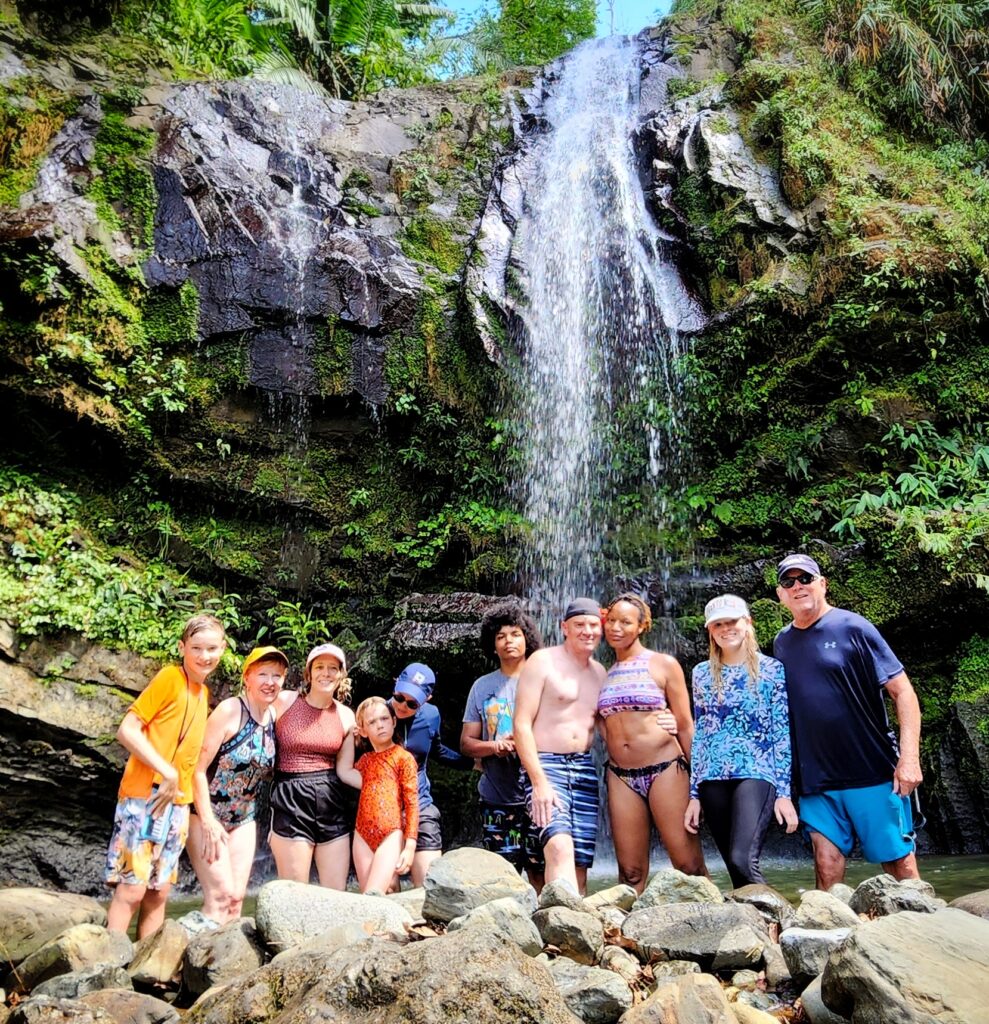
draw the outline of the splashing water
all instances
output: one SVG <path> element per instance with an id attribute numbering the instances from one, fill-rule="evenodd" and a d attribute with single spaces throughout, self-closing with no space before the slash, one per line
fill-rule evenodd
<path id="1" fill-rule="evenodd" d="M 526 212 L 519 223 L 512 256 L 521 267 L 522 306 L 513 409 L 525 458 L 511 486 L 533 530 L 520 569 L 525 586 L 550 619 L 574 595 L 594 592 L 602 573 L 601 548 L 618 478 L 608 440 L 618 408 L 634 405 L 642 422 L 634 426 L 638 440 L 645 440 L 647 471 L 655 480 L 675 461 L 679 402 L 675 363 L 682 350 L 682 334 L 699 329 L 704 319 L 667 255 L 670 239 L 657 228 L 646 207 L 632 138 L 638 122 L 639 54 L 634 40 L 618 37 L 584 43 L 568 57 L 544 111 L 549 130 L 532 144 L 536 173 L 526 195 Z"/>

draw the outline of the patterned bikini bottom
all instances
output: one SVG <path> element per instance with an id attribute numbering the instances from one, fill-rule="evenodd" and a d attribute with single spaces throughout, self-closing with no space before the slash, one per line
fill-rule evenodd
<path id="1" fill-rule="evenodd" d="M 680 770 L 689 772 L 689 764 L 684 755 L 680 754 L 675 758 L 652 765 L 629 769 L 621 768 L 609 761 L 606 768 L 625 783 L 628 787 L 645 800 L 648 801 L 649 792 L 655 779 L 670 767 L 676 765 Z"/>

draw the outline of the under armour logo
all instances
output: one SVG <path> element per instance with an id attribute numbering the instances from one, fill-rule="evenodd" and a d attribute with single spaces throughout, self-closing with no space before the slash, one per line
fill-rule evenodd
<path id="1" fill-rule="evenodd" d="M 833 649 L 837 646 L 836 642 L 825 642 L 823 646 L 826 649 Z"/>

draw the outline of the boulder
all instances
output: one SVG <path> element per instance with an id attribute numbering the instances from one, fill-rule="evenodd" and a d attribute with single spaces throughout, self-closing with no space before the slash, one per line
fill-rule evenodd
<path id="1" fill-rule="evenodd" d="M 194 996 L 198 996 L 214 985 L 223 984 L 260 967 L 265 961 L 264 949 L 253 919 L 245 918 L 230 923 L 216 930 L 203 930 L 191 938 L 184 952 L 182 975 L 184 988 Z"/>
<path id="2" fill-rule="evenodd" d="M 106 911 L 98 902 L 90 897 L 23 887 L 0 889 L 0 947 L 4 961 L 12 965 L 18 964 L 46 943 L 74 925 L 83 924 L 106 925 Z"/>
<path id="3" fill-rule="evenodd" d="M 106 989 L 88 993 L 78 1001 L 96 1012 L 103 1013 L 115 1024 L 177 1024 L 180 1018 L 178 1012 L 168 1003 L 149 995 L 126 989 Z"/>
<path id="4" fill-rule="evenodd" d="M 848 1024 L 847 1019 L 836 1014 L 824 1004 L 821 992 L 821 977 L 819 976 L 808 985 L 801 994 L 800 1003 L 804 1012 L 811 1024 Z"/>
<path id="5" fill-rule="evenodd" d="M 632 911 L 622 926 L 622 936 L 635 943 L 638 954 L 645 960 L 656 958 L 696 960 L 706 970 L 723 970 L 750 967 L 761 963 L 763 948 L 768 941 L 761 915 L 752 907 L 730 903 L 720 905 L 687 903 Z"/>
<path id="6" fill-rule="evenodd" d="M 503 897 L 476 908 L 463 917 L 456 918 L 448 924 L 448 932 L 454 932 L 464 928 L 487 928 L 509 940 L 530 956 L 536 956 L 541 952 L 544 944 L 539 931 L 528 912 L 513 897 Z"/>
<path id="7" fill-rule="evenodd" d="M 368 935 L 378 931 L 404 931 L 405 926 L 412 923 L 412 917 L 403 906 L 385 897 L 363 895 L 324 888 L 287 880 L 276 880 L 263 885 L 257 895 L 255 917 L 257 929 L 266 944 L 274 950 L 281 951 L 301 944 L 325 931 L 352 923 L 362 926 Z"/>
<path id="8" fill-rule="evenodd" d="M 792 922 L 794 928 L 827 930 L 837 928 L 855 928 L 861 923 L 859 917 L 847 904 L 831 893 L 815 890 L 807 890 L 802 894 L 800 903 Z"/>
<path id="9" fill-rule="evenodd" d="M 468 1020 L 476 1024 L 574 1024 L 575 1018 L 567 1009 L 547 970 L 507 941 L 484 929 L 463 929 L 456 933 L 402 947 L 381 938 L 372 938 L 328 955 L 301 953 L 278 964 L 270 963 L 255 973 L 200 999 L 186 1016 L 186 1024 L 266 1024 L 277 1019 L 278 1024 L 310 1024 L 314 1021 L 333 1021 L 339 1024 L 439 1024 Z"/>
<path id="10" fill-rule="evenodd" d="M 637 897 L 637 893 L 631 885 L 619 884 L 601 890 L 588 896 L 584 900 L 585 908 L 594 911 L 598 911 L 606 907 L 616 907 L 623 911 L 630 911 Z"/>
<path id="11" fill-rule="evenodd" d="M 682 960 L 671 960 L 652 964 L 650 969 L 657 985 L 667 984 L 674 980 L 688 974 L 698 974 L 702 973 L 700 965 L 694 961 Z"/>
<path id="12" fill-rule="evenodd" d="M 615 972 L 620 976 L 630 985 L 640 979 L 641 973 L 641 965 L 637 958 L 619 946 L 606 945 L 601 955 L 600 962 L 600 967 Z"/>
<path id="13" fill-rule="evenodd" d="M 425 895 L 423 914 L 428 919 L 445 922 L 464 915 L 482 904 L 504 897 L 515 897 L 525 906 L 532 908 L 534 904 L 534 891 L 505 859 L 494 853 L 481 849 L 464 847 L 445 854 L 431 865 L 424 881 Z"/>
<path id="14" fill-rule="evenodd" d="M 699 903 L 720 904 L 724 902 L 724 897 L 711 880 L 702 876 L 691 876 L 674 869 L 667 869 L 658 872 L 650 879 L 644 891 L 634 902 L 632 910 L 639 910 L 651 907 L 682 903 Z"/>
<path id="15" fill-rule="evenodd" d="M 425 896 L 425 890 L 421 887 L 401 890 L 397 892 L 388 894 L 387 898 L 405 908 L 416 923 L 424 921 L 423 908 Z"/>
<path id="16" fill-rule="evenodd" d="M 562 955 L 582 964 L 591 965 L 598 963 L 604 946 L 604 930 L 600 920 L 596 915 L 585 911 L 575 911 L 558 905 L 537 911 L 532 916 L 532 921 L 541 936 L 543 944 L 556 947 Z"/>
<path id="17" fill-rule="evenodd" d="M 908 879 L 899 881 L 886 873 L 863 881 L 855 890 L 848 904 L 856 914 L 865 914 L 875 917 L 907 911 L 931 913 L 946 906 L 945 901 L 938 899 L 932 886 L 921 879 Z"/>
<path id="18" fill-rule="evenodd" d="M 732 1012 L 738 1024 L 779 1024 L 779 1018 L 770 1013 L 743 1002 L 738 1001 L 730 1004 Z"/>
<path id="19" fill-rule="evenodd" d="M 623 924 L 629 914 L 616 906 L 605 906 L 595 912 L 606 929 L 620 931 Z"/>
<path id="20" fill-rule="evenodd" d="M 847 905 L 849 904 L 854 893 L 854 889 L 850 886 L 844 883 L 839 882 L 834 884 L 827 890 L 829 894 L 837 898 Z"/>
<path id="21" fill-rule="evenodd" d="M 731 979 L 731 986 L 738 989 L 751 991 L 757 988 L 760 980 L 759 973 L 750 969 L 734 972 Z"/>
<path id="22" fill-rule="evenodd" d="M 958 909 L 942 909 L 930 914 L 907 911 L 882 917 L 861 926 L 831 955 L 822 977 L 822 993 L 826 1006 L 859 1024 L 875 1021 L 902 1024 L 971 1024 L 987 1020 L 987 992 L 989 988 L 989 923 Z"/>
<path id="23" fill-rule="evenodd" d="M 140 940 L 135 948 L 134 957 L 127 970 L 136 986 L 157 988 L 161 986 L 175 988 L 180 984 L 184 954 L 190 939 L 189 933 L 175 920 L 166 918 L 161 928 Z"/>
<path id="24" fill-rule="evenodd" d="M 32 995 L 46 995 L 56 999 L 76 999 L 92 991 L 111 988 L 118 989 L 129 989 L 133 987 L 130 977 L 124 967 L 110 964 L 99 964 L 84 970 L 72 972 L 49 978 L 34 987 Z"/>
<path id="25" fill-rule="evenodd" d="M 292 961 L 302 954 L 319 955 L 329 955 L 341 949 L 355 945 L 368 939 L 370 934 L 363 925 L 355 922 L 351 922 L 333 928 L 307 940 L 299 945 L 291 947 L 275 955 L 270 962 L 274 964 L 284 964 Z M 393 933 L 387 937 L 393 941 L 397 941 L 397 935 Z"/>
<path id="26" fill-rule="evenodd" d="M 789 983 L 792 979 L 779 943 L 769 941 L 763 948 L 763 964 L 768 990 L 774 990 L 784 984 Z"/>
<path id="27" fill-rule="evenodd" d="M 586 1024 L 612 1024 L 633 1005 L 633 994 L 628 984 L 615 972 L 591 966 L 584 966 L 561 956 L 549 964 L 550 973 L 569 1010 Z"/>
<path id="28" fill-rule="evenodd" d="M 539 909 L 554 907 L 563 907 L 575 911 L 584 912 L 588 910 L 579 894 L 575 892 L 568 882 L 561 879 L 555 879 L 544 886 L 538 897 L 537 904 Z"/>
<path id="29" fill-rule="evenodd" d="M 719 982 L 712 976 L 704 974 L 688 974 L 659 987 L 648 999 L 629 1010 L 622 1019 L 622 1024 L 738 1024 Z"/>
<path id="30" fill-rule="evenodd" d="M 4 987 L 19 991 L 30 990 L 47 979 L 73 972 L 78 972 L 97 965 L 122 966 L 128 963 L 133 955 L 134 947 L 126 935 L 95 924 L 78 924 L 67 929 L 27 957 L 7 980 Z"/>
<path id="31" fill-rule="evenodd" d="M 8 1024 L 98 1024 L 112 1024 L 112 1019 L 100 1009 L 84 1005 L 81 1000 L 57 999 L 50 996 L 38 995 L 29 998 L 19 1003 L 12 1009 L 8 1018 Z"/>
<path id="32" fill-rule="evenodd" d="M 765 884 L 750 884 L 731 891 L 726 898 L 730 901 L 745 904 L 755 907 L 767 922 L 776 925 L 781 930 L 793 924 L 794 909 L 790 901 L 775 889 Z"/>
<path id="33" fill-rule="evenodd" d="M 783 932 L 780 937 L 780 944 L 785 961 L 793 981 L 798 987 L 803 988 L 823 971 L 830 955 L 847 937 L 855 929 L 841 928 L 823 930 L 815 929 L 791 928 Z"/>
<path id="34" fill-rule="evenodd" d="M 950 903 L 949 907 L 965 911 L 979 917 L 989 920 L 989 890 L 983 890 L 974 893 L 970 893 L 957 898 Z"/>

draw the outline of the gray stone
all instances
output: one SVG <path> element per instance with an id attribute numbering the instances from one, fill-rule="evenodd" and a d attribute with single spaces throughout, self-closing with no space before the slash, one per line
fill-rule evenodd
<path id="1" fill-rule="evenodd" d="M 528 912 L 513 897 L 503 897 L 477 907 L 466 915 L 455 919 L 448 924 L 448 932 L 454 932 L 464 928 L 480 927 L 489 929 L 513 943 L 530 956 L 537 956 L 542 950 L 544 944 L 539 931 Z"/>
<path id="2" fill-rule="evenodd" d="M 61 975 L 84 970 L 97 965 L 122 966 L 130 961 L 134 948 L 127 936 L 95 924 L 78 924 L 67 929 L 23 960 L 17 969 L 16 977 L 12 971 L 5 984 L 10 990 L 21 991 L 30 990 L 47 979 Z"/>
<path id="3" fill-rule="evenodd" d="M 698 904 L 724 904 L 724 897 L 711 880 L 702 876 L 690 876 L 672 868 L 657 872 L 649 881 L 644 891 L 634 902 L 632 909 L 634 911 L 652 907 L 683 903 Z"/>
<path id="4" fill-rule="evenodd" d="M 622 930 L 623 936 L 636 944 L 638 954 L 647 961 L 658 955 L 667 958 L 697 960 L 705 970 L 722 970 L 753 967 L 760 963 L 763 949 L 768 941 L 764 923 L 758 911 L 752 907 L 729 903 L 717 905 L 685 903 L 633 911 L 625 921 Z"/>
<path id="5" fill-rule="evenodd" d="M 184 954 L 190 939 L 189 933 L 175 920 L 166 918 L 161 928 L 137 942 L 128 971 L 136 987 L 158 987 L 177 988 L 180 982 Z"/>
<path id="6" fill-rule="evenodd" d="M 73 925 L 88 923 L 103 926 L 106 922 L 106 911 L 98 902 L 90 897 L 23 887 L 0 888 L 0 944 L 2 944 L 4 961 L 17 965 L 32 953 Z"/>
<path id="7" fill-rule="evenodd" d="M 815 929 L 791 928 L 783 932 L 780 937 L 780 946 L 789 971 L 795 984 L 801 988 L 823 972 L 829 956 L 855 929 L 843 928 L 823 930 Z"/>
<path id="8" fill-rule="evenodd" d="M 170 1004 L 153 996 L 125 989 L 106 989 L 92 992 L 82 997 L 79 1001 L 96 1012 L 103 1013 L 116 1024 L 177 1024 L 180 1018 L 178 1013 Z"/>
<path id="9" fill-rule="evenodd" d="M 727 898 L 731 901 L 751 905 L 759 911 L 767 922 L 777 925 L 781 930 L 793 924 L 794 909 L 789 900 L 772 887 L 762 884 L 750 884 L 736 889 L 729 893 Z"/>
<path id="10" fill-rule="evenodd" d="M 266 944 L 274 950 L 281 951 L 300 944 L 328 930 L 352 923 L 364 927 L 369 934 L 375 931 L 404 930 L 405 926 L 412 923 L 412 917 L 404 907 L 386 898 L 338 891 L 287 880 L 277 880 L 263 885 L 257 895 L 255 918 L 257 929 Z"/>
<path id="11" fill-rule="evenodd" d="M 719 982 L 709 974 L 688 974 L 658 988 L 648 999 L 629 1010 L 622 1019 L 622 1024 L 738 1024 Z"/>
<path id="12" fill-rule="evenodd" d="M 260 967 L 265 961 L 263 943 L 259 936 L 253 919 L 247 918 L 231 922 L 215 930 L 203 930 L 192 937 L 184 952 L 182 976 L 184 988 L 194 996 L 198 996 L 214 985 L 223 984 Z"/>
<path id="13" fill-rule="evenodd" d="M 513 867 L 503 858 L 486 850 L 465 847 L 448 852 L 431 865 L 424 880 L 425 896 L 423 913 L 427 920 L 446 922 L 466 914 L 473 909 L 493 900 L 508 896 L 516 898 L 526 907 L 533 907 L 535 902 L 534 892 Z"/>
<path id="14" fill-rule="evenodd" d="M 132 983 L 129 975 L 123 966 L 104 964 L 99 964 L 84 970 L 72 972 L 49 978 L 34 987 L 31 995 L 45 995 L 57 999 L 76 999 L 92 991 L 111 988 L 132 988 Z"/>
<path id="15" fill-rule="evenodd" d="M 550 973 L 569 1010 L 586 1024 L 612 1024 L 633 1005 L 633 994 L 627 982 L 615 972 L 591 966 L 584 966 L 561 956 L 549 964 Z"/>
<path id="16" fill-rule="evenodd" d="M 575 1018 L 567 1009 L 546 968 L 508 942 L 484 929 L 463 929 L 458 932 L 403 947 L 375 938 L 326 954 L 298 953 L 292 958 L 263 966 L 258 972 L 204 997 L 188 1013 L 185 1024 L 260 1024 L 277 1019 L 278 1024 L 311 1024 L 315 1021 L 335 1021 L 346 1024 L 440 1024 L 461 1021 L 480 1024 L 574 1024 Z"/>
<path id="17" fill-rule="evenodd" d="M 618 884 L 601 890 L 588 896 L 584 900 L 585 908 L 594 911 L 599 911 L 606 907 L 616 907 L 625 912 L 630 911 L 637 897 L 637 893 L 632 886 L 625 884 Z"/>
<path id="18" fill-rule="evenodd" d="M 561 879 L 555 879 L 544 886 L 538 897 L 537 906 L 540 909 L 559 906 L 572 910 L 584 912 L 588 910 L 579 894 L 568 883 Z"/>
<path id="19" fill-rule="evenodd" d="M 590 912 L 571 910 L 565 907 L 556 906 L 536 911 L 532 916 L 532 921 L 538 930 L 544 945 L 553 946 L 564 956 L 584 965 L 593 965 L 598 962 L 604 947 L 604 929 L 598 917 Z"/>
<path id="20" fill-rule="evenodd" d="M 292 963 L 301 955 L 327 955 L 368 940 L 372 933 L 362 924 L 351 922 L 330 929 L 306 940 L 302 943 L 284 950 L 273 957 L 269 963 L 278 965 Z M 397 933 L 384 935 L 377 931 L 374 935 L 378 938 L 394 940 Z"/>
<path id="21" fill-rule="evenodd" d="M 595 912 L 601 921 L 606 930 L 617 930 L 619 933 L 623 924 L 627 916 L 627 912 L 622 910 L 616 906 L 606 906 Z"/>
<path id="22" fill-rule="evenodd" d="M 790 983 L 792 979 L 781 948 L 777 942 L 769 942 L 763 948 L 763 967 L 768 988 L 773 991 L 782 985 Z"/>
<path id="23" fill-rule="evenodd" d="M 989 921 L 989 890 L 981 890 L 981 891 L 964 895 L 950 902 L 949 907 L 962 910 Z"/>
<path id="24" fill-rule="evenodd" d="M 6 620 L 0 619 L 0 652 L 7 658 L 13 660 L 17 657 L 18 641 L 17 634 L 11 625 Z"/>
<path id="25" fill-rule="evenodd" d="M 819 976 L 808 985 L 801 994 L 800 1002 L 807 1017 L 812 1024 L 848 1024 L 847 1018 L 840 1016 L 832 1011 L 824 1004 L 821 992 L 821 977 Z"/>
<path id="26" fill-rule="evenodd" d="M 749 990 L 753 990 L 757 987 L 760 980 L 760 976 L 758 972 L 748 969 L 733 973 L 731 980 L 731 985 L 738 989 Z"/>
<path id="27" fill-rule="evenodd" d="M 779 1024 L 779 1018 L 768 1012 L 740 1000 L 731 1004 L 732 1013 L 739 1024 Z M 750 993 L 743 993 L 744 996 Z"/>
<path id="28" fill-rule="evenodd" d="M 404 889 L 394 893 L 387 894 L 387 898 L 403 907 L 410 915 L 415 923 L 424 922 L 423 908 L 425 897 L 425 890 L 421 887 L 416 888 Z"/>
<path id="29" fill-rule="evenodd" d="M 29 998 L 17 1004 L 10 1012 L 7 1024 L 98 1024 L 110 1024 L 111 1018 L 106 1014 L 97 1008 L 87 1006 L 79 1000 L 59 999 L 44 995 L 37 995 Z"/>
<path id="30" fill-rule="evenodd" d="M 696 961 L 686 960 L 669 960 L 651 964 L 650 968 L 656 985 L 663 985 L 685 975 L 702 973 L 700 965 Z"/>
<path id="31" fill-rule="evenodd" d="M 865 914 L 874 917 L 908 911 L 931 913 L 946 906 L 946 902 L 936 897 L 933 887 L 922 879 L 908 879 L 899 881 L 886 873 L 863 881 L 855 890 L 849 902 L 851 909 L 858 914 Z"/>
<path id="32" fill-rule="evenodd" d="M 627 951 L 618 946 L 606 945 L 601 955 L 600 962 L 600 967 L 604 969 L 614 971 L 630 985 L 639 980 L 641 975 L 641 965 L 637 958 Z"/>
<path id="33" fill-rule="evenodd" d="M 795 928 L 812 929 L 855 928 L 861 923 L 856 913 L 845 903 L 833 894 L 816 890 L 807 890 L 802 894 L 800 903 L 792 923 Z"/>
<path id="34" fill-rule="evenodd" d="M 854 889 L 850 886 L 844 883 L 836 883 L 827 890 L 829 894 L 837 898 L 847 905 L 849 904 L 854 893 Z"/>
<path id="35" fill-rule="evenodd" d="M 822 980 L 822 995 L 827 1007 L 857 1023 L 892 1022 L 899 1024 L 974 1024 L 988 1020 L 986 993 L 989 989 L 989 922 L 956 909 L 943 909 L 930 914 L 906 911 L 876 919 L 857 928 L 828 961 Z"/>

